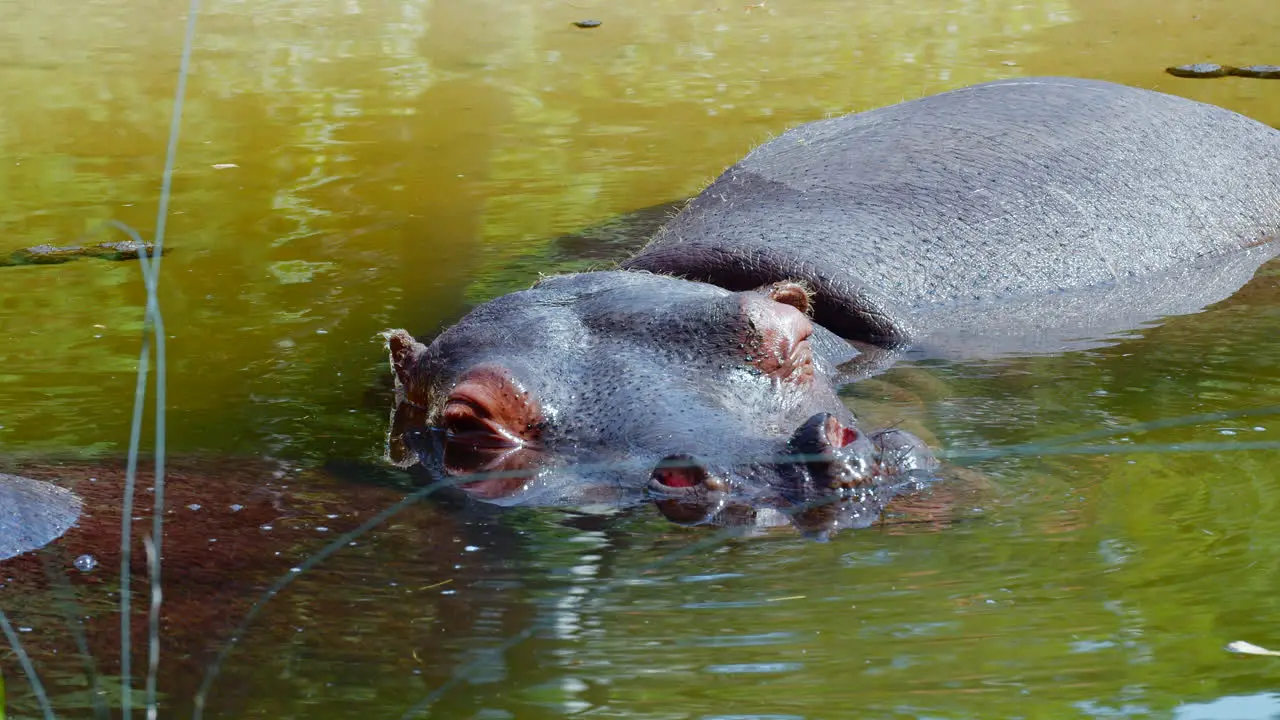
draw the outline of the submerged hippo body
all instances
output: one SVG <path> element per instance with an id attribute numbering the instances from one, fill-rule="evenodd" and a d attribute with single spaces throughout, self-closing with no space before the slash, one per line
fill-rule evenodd
<path id="1" fill-rule="evenodd" d="M 65 533 L 79 519 L 82 501 L 71 492 L 49 483 L 10 474 L 0 473 L 0 561 L 43 546 Z"/>
<path id="2" fill-rule="evenodd" d="M 400 330 L 387 334 L 399 402 L 390 441 L 392 459 L 457 476 L 499 472 L 463 485 L 473 494 L 498 503 L 617 503 L 651 495 L 673 520 L 768 524 L 785 515 L 806 531 L 867 525 L 893 495 L 917 487 L 937 466 L 920 441 L 900 430 L 864 433 L 836 396 L 837 385 L 907 348 L 954 358 L 1068 349 L 1173 313 L 1194 311 L 1235 291 L 1273 251 L 1280 224 L 1280 132 L 1234 113 L 1180 98 L 1096 81 L 1047 78 L 995 82 L 795 128 L 755 150 L 711 184 L 618 271 L 558 276 L 482 305 L 426 346 Z"/>

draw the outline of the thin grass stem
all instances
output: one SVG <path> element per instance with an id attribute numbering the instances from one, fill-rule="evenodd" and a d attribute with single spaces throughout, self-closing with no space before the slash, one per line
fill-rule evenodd
<path id="1" fill-rule="evenodd" d="M 19 661 L 26 675 L 46 720 L 52 720 L 56 717 L 44 688 L 37 674 L 29 656 L 25 651 L 17 635 L 3 610 L 0 610 L 0 628 L 7 638 Z"/>
<path id="2" fill-rule="evenodd" d="M 89 683 L 90 698 L 95 717 L 99 720 L 109 719 L 109 712 L 101 693 L 101 685 L 95 660 L 89 647 L 73 589 L 65 573 L 48 554 L 43 554 L 42 558 L 46 576 L 56 588 L 55 595 L 58 599 L 71 635 L 83 662 L 83 668 Z M 60 556 L 65 563 L 66 557 L 60 553 Z"/>

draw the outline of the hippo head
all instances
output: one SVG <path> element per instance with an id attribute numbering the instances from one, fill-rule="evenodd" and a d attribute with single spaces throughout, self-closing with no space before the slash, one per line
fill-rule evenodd
<path id="1" fill-rule="evenodd" d="M 678 522 L 747 525 L 795 524 L 818 533 L 873 521 L 887 500 L 934 470 L 933 458 L 919 441 L 901 430 L 864 434 L 836 394 L 836 367 L 858 355 L 851 345 L 809 320 L 810 298 L 804 285 L 784 281 L 746 292 L 642 272 L 594 272 L 545 278 L 529 290 L 506 295 L 478 307 L 426 346 L 399 329 L 386 334 L 396 384 L 397 404 L 388 445 L 392 461 L 405 466 L 420 462 L 432 471 L 453 477 L 468 494 L 499 504 L 563 505 L 626 504 L 649 496 L 667 517 Z"/>

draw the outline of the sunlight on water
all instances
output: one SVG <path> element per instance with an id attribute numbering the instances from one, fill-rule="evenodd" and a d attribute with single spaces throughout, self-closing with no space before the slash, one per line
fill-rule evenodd
<path id="1" fill-rule="evenodd" d="M 1280 646 L 1272 605 L 1280 546 L 1280 419 L 1279 265 L 1271 263 L 1234 299 L 1095 350 L 1062 356 L 900 366 L 845 393 L 867 423 L 901 423 L 976 470 L 873 527 L 818 544 L 779 533 L 749 540 L 668 525 L 647 508 L 609 516 L 407 503 L 389 518 L 411 481 L 375 465 L 386 432 L 386 367 L 376 333 L 392 325 L 427 332 L 495 293 L 528 285 L 538 274 L 616 261 L 642 240 L 622 224 L 575 243 L 560 237 L 628 212 L 686 198 L 749 149 L 793 124 L 1002 77 L 1052 73 L 1101 77 L 1188 95 L 1280 124 L 1280 98 L 1266 81 L 1171 79 L 1162 68 L 1187 62 L 1268 63 L 1280 22 L 1269 3 L 960 0 L 575 3 L 546 0 L 214 0 L 201 13 L 160 290 L 168 339 L 169 450 L 161 716 L 185 716 L 202 681 L 211 682 L 206 717 L 317 718 L 430 711 L 432 717 L 537 718 L 579 713 L 633 718 L 996 717 L 1267 717 L 1277 714 L 1273 658 L 1231 656 L 1223 646 L 1237 640 Z M 79 527 L 47 551 L 0 564 L 0 607 L 10 648 L 0 654 L 10 717 L 42 716 L 41 700 L 24 681 L 23 647 L 60 717 L 101 716 L 120 701 L 119 541 L 124 520 L 118 507 L 145 296 L 138 264 L 85 259 L 57 266 L 0 267 L 0 469 L 73 486 L 88 508 Z M 105 242 L 116 219 L 151 233 L 184 16 L 172 5 L 142 0 L 29 3 L 0 0 L 0 259 L 28 245 Z M 146 603 L 135 602 L 133 674 L 146 665 Z M 139 542 L 131 565 L 139 598 L 147 571 Z M 145 466 L 139 474 L 141 504 L 155 491 Z M 1089 454 L 1050 454 L 1062 437 Z"/>

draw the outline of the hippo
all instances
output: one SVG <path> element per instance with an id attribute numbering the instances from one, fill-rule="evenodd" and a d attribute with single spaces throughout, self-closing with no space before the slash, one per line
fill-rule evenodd
<path id="1" fill-rule="evenodd" d="M 41 547 L 63 535 L 80 518 L 83 500 L 70 491 L 47 482 L 0 472 L 0 561 Z"/>
<path id="2" fill-rule="evenodd" d="M 920 489 L 937 474 L 939 463 L 920 439 L 898 428 L 864 429 L 836 395 L 840 385 L 881 371 L 903 357 L 981 358 L 1084 349 L 1169 315 L 1193 312 L 1231 295 L 1277 250 L 1280 231 L 1280 131 L 1228 110 L 1148 90 L 1093 80 L 1048 77 L 997 81 L 796 127 L 751 151 L 688 203 L 641 250 L 612 269 L 540 278 L 532 287 L 479 305 L 428 343 L 401 329 L 384 334 L 396 391 L 387 455 L 392 462 L 452 478 L 471 496 L 497 504 L 568 505 L 654 501 L 668 518 L 682 523 L 787 524 L 818 535 L 871 524 L 893 497 Z"/>

